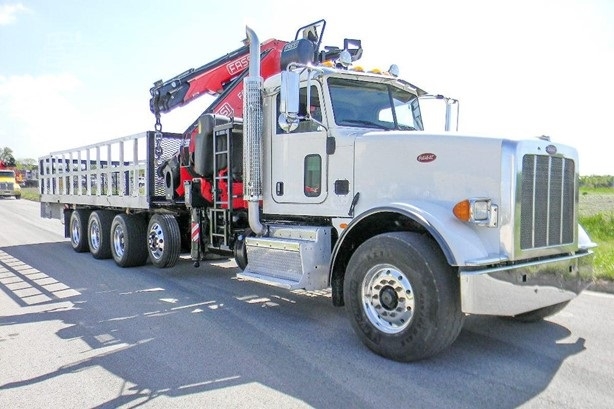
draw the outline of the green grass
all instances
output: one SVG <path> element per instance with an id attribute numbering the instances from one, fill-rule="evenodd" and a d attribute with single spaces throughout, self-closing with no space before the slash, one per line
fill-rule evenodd
<path id="1" fill-rule="evenodd" d="M 40 201 L 40 197 L 39 188 L 37 187 L 26 187 L 28 188 L 23 188 L 21 189 L 22 195 L 21 194 L 22 199 L 24 199 L 34 201 Z"/>
<path id="2" fill-rule="evenodd" d="M 582 189 L 580 197 L 579 222 L 584 228 L 594 242 L 599 245 L 595 250 L 594 266 L 595 278 L 614 281 L 614 189 L 597 188 L 599 189 Z"/>

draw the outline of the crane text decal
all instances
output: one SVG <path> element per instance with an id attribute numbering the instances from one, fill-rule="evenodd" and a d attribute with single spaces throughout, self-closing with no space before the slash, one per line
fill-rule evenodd
<path id="1" fill-rule="evenodd" d="M 232 62 L 227 65 L 227 69 L 230 74 L 236 74 L 248 68 L 249 62 L 249 56 L 245 56 L 233 62 Z"/>

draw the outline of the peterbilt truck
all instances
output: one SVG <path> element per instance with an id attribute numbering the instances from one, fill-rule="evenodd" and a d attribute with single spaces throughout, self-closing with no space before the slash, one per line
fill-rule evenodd
<path id="1" fill-rule="evenodd" d="M 50 154 L 40 159 L 41 216 L 64 219 L 65 233 L 76 252 L 89 252 L 97 259 L 111 258 L 122 268 L 146 264 L 171 269 L 187 252 L 197 268 L 208 253 L 234 257 L 239 277 L 292 291 L 329 289 L 334 306 L 344 306 L 356 335 L 375 353 L 397 361 L 415 361 L 435 355 L 454 343 L 468 314 L 506 316 L 522 321 L 537 321 L 559 311 L 591 282 L 592 242 L 578 222 L 578 156 L 575 149 L 545 137 L 522 139 L 476 136 L 453 131 L 425 132 L 420 102 L 425 98 L 441 99 L 446 109 L 446 130 L 452 129 L 450 111 L 458 101 L 429 93 L 398 76 L 398 68 L 365 71 L 357 63 L 363 51 L 359 40 L 345 39 L 343 47 L 320 47 L 326 22 L 322 20 L 299 29 L 293 41 L 268 40 L 261 45 L 255 31 L 246 27 L 247 45 L 210 64 L 153 85 L 150 106 L 157 120 L 153 131 Z M 162 132 L 161 115 L 204 93 L 219 97 L 184 133 Z M 223 72 L 222 80 L 208 81 L 214 72 Z M 267 60 L 267 74 L 260 67 Z"/>

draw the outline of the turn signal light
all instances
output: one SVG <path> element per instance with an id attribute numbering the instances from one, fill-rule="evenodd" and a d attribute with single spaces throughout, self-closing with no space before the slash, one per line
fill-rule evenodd
<path id="1" fill-rule="evenodd" d="M 453 213 L 458 219 L 462 221 L 467 222 L 471 219 L 471 215 L 470 204 L 469 200 L 464 200 L 460 202 L 459 202 L 455 205 L 453 209 Z"/>
<path id="2" fill-rule="evenodd" d="M 458 202 L 452 209 L 454 215 L 461 221 L 475 224 L 481 226 L 492 227 L 496 227 L 498 220 L 498 206 L 492 203 L 491 199 L 485 198 L 471 198 Z"/>

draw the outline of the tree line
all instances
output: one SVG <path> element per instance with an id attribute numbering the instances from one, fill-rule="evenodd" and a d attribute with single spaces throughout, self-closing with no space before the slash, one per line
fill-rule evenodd
<path id="1" fill-rule="evenodd" d="M 33 170 L 37 168 L 37 161 L 34 159 L 15 159 L 12 149 L 8 147 L 3 147 L 5 148 L 0 149 L 0 162 L 3 162 L 4 165 L 11 168 L 16 168 L 22 170 Z"/>
<path id="2" fill-rule="evenodd" d="M 614 188 L 614 176 L 608 175 L 602 176 L 594 175 L 589 176 L 580 176 L 579 180 L 579 184 L 581 188 Z"/>

